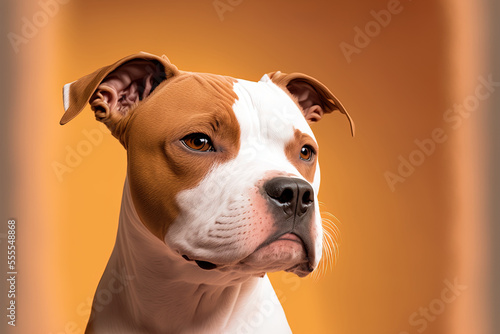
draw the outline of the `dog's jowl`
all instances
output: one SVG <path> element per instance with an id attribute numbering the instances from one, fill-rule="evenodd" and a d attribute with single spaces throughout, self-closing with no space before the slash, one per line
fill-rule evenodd
<path id="1" fill-rule="evenodd" d="M 336 110 L 346 115 L 353 129 L 351 119 L 337 98 L 316 79 L 299 73 L 287 74 L 275 72 L 264 75 L 260 81 L 254 82 L 218 75 L 180 71 L 164 57 L 139 52 L 64 86 L 64 112 L 61 125 L 76 117 L 89 103 L 97 120 L 104 123 L 127 151 L 128 165 L 124 188 L 116 244 L 96 292 L 99 297 L 113 286 L 108 303 L 93 308 L 85 333 L 291 333 L 286 317 L 265 273 L 284 270 L 303 277 L 315 270 L 321 258 L 323 232 L 317 197 L 320 181 L 318 158 L 319 148 L 309 124 Z M 266 305 L 275 305 L 258 323 L 245 319 Z M 115 278 L 117 271 L 127 277 L 125 285 Z"/>

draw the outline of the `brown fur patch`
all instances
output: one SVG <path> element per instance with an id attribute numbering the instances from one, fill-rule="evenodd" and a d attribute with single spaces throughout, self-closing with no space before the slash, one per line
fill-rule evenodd
<path id="1" fill-rule="evenodd" d="M 179 209 L 175 200 L 178 193 L 196 186 L 207 174 L 212 166 L 235 158 L 239 150 L 240 128 L 232 108 L 237 96 L 233 90 L 234 79 L 218 75 L 191 73 L 185 72 L 162 83 L 144 104 L 140 104 L 131 112 L 123 139 L 126 143 L 128 154 L 128 170 L 131 192 L 135 207 L 141 219 L 152 233 L 162 240 L 171 223 L 177 217 Z M 215 152 L 199 152 L 190 150 L 181 143 L 182 138 L 191 133 L 203 133 L 211 137 Z"/>
<path id="2" fill-rule="evenodd" d="M 299 130 L 295 128 L 294 134 L 294 138 L 287 143 L 285 147 L 285 153 L 288 159 L 297 169 L 304 178 L 311 183 L 313 182 L 316 169 L 318 151 L 318 147 L 314 140 L 307 134 L 303 133 Z M 301 148 L 305 145 L 310 145 L 314 149 L 315 153 L 311 160 L 312 161 L 305 161 L 300 159 L 300 154 Z"/>

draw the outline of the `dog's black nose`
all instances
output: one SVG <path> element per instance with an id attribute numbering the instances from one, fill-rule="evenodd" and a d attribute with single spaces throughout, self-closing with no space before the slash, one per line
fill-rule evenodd
<path id="1" fill-rule="evenodd" d="M 285 212 L 291 215 L 301 216 L 305 214 L 314 203 L 314 191 L 311 185 L 307 182 L 298 178 L 286 177 L 276 177 L 269 180 L 264 184 L 264 190 L 271 200 L 275 205 L 283 208 Z"/>

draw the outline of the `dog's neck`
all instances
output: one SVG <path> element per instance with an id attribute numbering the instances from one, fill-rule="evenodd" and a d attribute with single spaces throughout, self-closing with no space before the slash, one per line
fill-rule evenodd
<path id="1" fill-rule="evenodd" d="M 223 274 L 204 271 L 191 262 L 186 261 L 173 252 L 147 229 L 141 221 L 134 207 L 127 179 L 124 186 L 116 244 L 96 293 L 89 329 L 125 333 L 130 330 L 135 333 L 178 332 L 219 332 L 234 331 L 239 326 L 249 324 L 235 324 L 230 321 L 258 311 L 264 301 L 273 306 L 278 312 L 277 316 L 281 316 L 282 310 L 267 277 L 261 278 L 232 273 Z M 117 320 L 124 318 L 129 319 L 127 324 L 114 323 L 113 319 Z"/>

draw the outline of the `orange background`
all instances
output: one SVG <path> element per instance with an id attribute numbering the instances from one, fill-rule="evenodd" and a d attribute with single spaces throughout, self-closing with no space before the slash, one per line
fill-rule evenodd
<path id="1" fill-rule="evenodd" d="M 9 158 L 16 170 L 10 215 L 18 219 L 18 325 L 10 333 L 82 333 L 87 319 L 86 304 L 90 301 L 113 247 L 126 168 L 126 152 L 107 131 L 102 142 L 59 180 L 53 168 L 54 162 L 66 164 L 67 146 L 75 150 L 86 138 L 81 130 L 100 129 L 89 108 L 63 128 L 58 123 L 63 111 L 61 95 L 62 86 L 129 54 L 143 51 L 166 56 L 182 70 L 218 73 L 254 81 L 274 70 L 306 73 L 325 83 L 344 104 L 355 121 L 357 136 L 351 139 L 347 122 L 341 115 L 329 116 L 313 127 L 321 148 L 322 185 L 320 195 L 323 210 L 337 216 L 341 237 L 338 260 L 334 268 L 317 279 L 299 279 L 280 273 L 270 275 L 276 289 L 283 293 L 283 306 L 294 333 L 417 333 L 418 327 L 410 325 L 408 317 L 441 296 L 445 280 L 456 280 L 469 287 L 434 320 L 429 321 L 424 333 L 479 334 L 488 332 L 488 309 L 487 229 L 481 200 L 485 181 L 484 150 L 487 140 L 481 132 L 488 106 L 487 100 L 456 131 L 442 119 L 445 111 L 475 91 L 478 75 L 488 76 L 482 20 L 485 10 L 469 1 L 401 1 L 402 10 L 348 63 L 339 46 L 342 41 L 354 45 L 355 26 L 362 28 L 373 19 L 369 11 L 387 9 L 388 0 L 357 2 L 337 1 L 233 1 L 220 20 L 212 1 L 121 1 L 73 0 L 59 6 L 57 13 L 11 56 L 15 77 L 12 88 L 11 148 Z M 448 138 L 402 183 L 397 183 L 392 192 L 383 174 L 387 171 L 397 173 L 400 155 L 407 159 L 417 147 L 414 141 L 429 138 L 434 128 L 443 128 Z M 10 13 L 10 31 L 21 34 L 23 16 L 30 20 L 41 8 L 39 2 L 26 0 L 13 3 Z"/>

